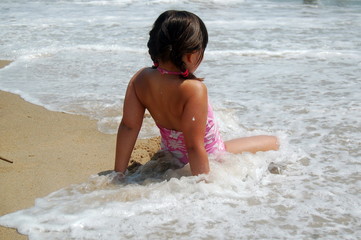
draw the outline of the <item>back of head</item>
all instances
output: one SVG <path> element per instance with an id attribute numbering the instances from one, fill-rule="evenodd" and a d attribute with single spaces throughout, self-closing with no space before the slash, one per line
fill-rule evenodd
<path id="1" fill-rule="evenodd" d="M 199 62 L 203 59 L 203 54 L 208 42 L 208 34 L 204 23 L 199 17 L 192 13 L 185 11 L 170 10 L 161 14 L 155 22 L 152 29 L 149 34 L 150 36 L 148 43 L 149 53 L 153 62 L 158 63 L 161 61 L 165 62 L 170 61 L 182 71 L 186 71 L 186 66 L 182 60 L 183 54 L 192 53 L 196 51 L 201 51 Z M 193 73 L 189 77 L 190 78 L 194 77 Z"/>

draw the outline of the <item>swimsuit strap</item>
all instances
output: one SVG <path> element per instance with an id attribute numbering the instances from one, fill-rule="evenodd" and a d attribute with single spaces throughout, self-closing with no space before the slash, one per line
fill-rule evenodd
<path id="1" fill-rule="evenodd" d="M 188 68 L 186 71 L 182 72 L 176 72 L 165 70 L 167 69 L 160 68 L 158 64 L 158 66 L 156 65 L 155 64 L 156 69 L 162 74 L 177 75 L 181 75 L 183 77 L 187 77 L 189 74 Z"/>

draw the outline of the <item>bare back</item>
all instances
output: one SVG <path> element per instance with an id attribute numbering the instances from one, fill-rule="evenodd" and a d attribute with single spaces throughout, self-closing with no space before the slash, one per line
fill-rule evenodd
<path id="1" fill-rule="evenodd" d="M 146 68 L 141 70 L 134 80 L 134 86 L 137 97 L 141 103 L 150 113 L 157 124 L 162 127 L 179 131 L 182 131 L 182 119 L 185 107 L 191 107 L 195 108 L 198 106 L 187 106 L 189 98 L 191 98 L 194 92 L 204 91 L 205 93 L 203 99 L 207 105 L 207 98 L 206 89 L 203 83 L 198 80 L 182 80 L 176 75 L 168 75 L 159 73 L 156 69 Z"/>

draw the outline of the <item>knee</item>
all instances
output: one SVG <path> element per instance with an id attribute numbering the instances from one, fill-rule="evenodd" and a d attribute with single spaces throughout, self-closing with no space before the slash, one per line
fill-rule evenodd
<path id="1" fill-rule="evenodd" d="M 275 136 L 268 136 L 270 142 L 269 146 L 270 150 L 279 150 L 280 144 L 279 139 Z"/>

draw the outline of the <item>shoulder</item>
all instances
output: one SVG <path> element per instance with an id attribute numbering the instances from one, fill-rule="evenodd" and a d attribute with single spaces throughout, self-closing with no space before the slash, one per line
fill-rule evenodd
<path id="1" fill-rule="evenodd" d="M 141 81 L 145 79 L 150 75 L 153 70 L 151 67 L 144 67 L 146 68 L 142 68 L 135 73 L 132 78 L 131 81 L 137 81 L 137 82 Z"/>
<path id="2" fill-rule="evenodd" d="M 132 85 L 137 92 L 141 90 L 141 89 L 145 89 L 149 88 L 149 85 L 151 81 L 149 80 L 151 77 L 152 73 L 154 73 L 154 69 L 150 68 L 152 67 L 147 67 L 139 70 L 134 74 L 129 83 L 131 85 Z"/>
<path id="3" fill-rule="evenodd" d="M 201 81 L 194 79 L 186 79 L 188 80 L 184 80 L 180 86 L 180 90 L 188 97 L 197 96 L 206 96 L 207 94 L 207 88 L 205 84 Z"/>

